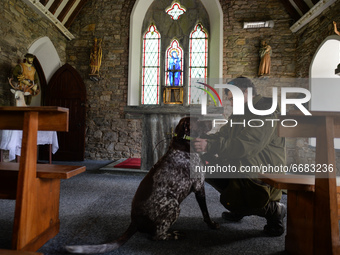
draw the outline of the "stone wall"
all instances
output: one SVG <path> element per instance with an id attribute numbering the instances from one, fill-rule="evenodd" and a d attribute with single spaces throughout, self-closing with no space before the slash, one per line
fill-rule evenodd
<path id="1" fill-rule="evenodd" d="M 116 160 L 121 158 L 136 157 L 141 157 L 141 120 L 125 119 L 124 107 L 127 103 L 129 34 L 129 21 L 132 8 L 135 1 L 113 0 L 108 1 L 104 0 L 89 1 L 84 7 L 77 19 L 71 27 L 70 30 L 76 38 L 68 43 L 67 52 L 67 62 L 78 70 L 83 79 L 87 89 L 87 120 L 85 158 L 90 159 L 109 159 Z M 100 71 L 100 80 L 96 82 L 89 79 L 90 68 L 89 65 L 91 49 L 93 45 L 94 38 L 101 38 L 103 55 Z"/>
<path id="2" fill-rule="evenodd" d="M 135 0 L 116 0 L 112 1 L 98 0 L 96 1 L 89 1 L 70 30 L 77 38 L 70 42 L 67 49 L 67 62 L 74 66 L 82 75 L 87 87 L 88 99 L 86 158 L 94 159 L 109 158 L 116 159 L 122 156 L 140 156 L 141 144 L 139 139 L 141 135 L 141 121 L 124 119 L 123 107 L 127 104 L 127 94 L 128 52 L 129 18 Z M 296 39 L 289 29 L 290 25 L 289 17 L 280 2 L 276 0 L 256 1 L 247 0 L 220 1 L 224 15 L 224 61 L 223 74 L 224 78 L 234 77 L 242 75 L 254 78 L 257 74 L 259 59 L 258 53 L 261 39 L 266 39 L 273 49 L 272 62 L 272 77 L 283 79 L 295 76 L 295 55 Z M 101 70 L 102 79 L 98 82 L 90 81 L 88 77 L 89 69 L 89 56 L 94 37 L 103 38 L 103 56 Z M 246 30 L 242 28 L 243 21 L 257 21 L 260 20 L 275 20 L 275 28 L 250 29 Z M 258 81 L 260 93 L 270 94 L 268 81 Z M 118 126 L 125 127 L 124 133 L 116 132 Z M 111 132 L 115 135 L 104 135 Z"/>
<path id="3" fill-rule="evenodd" d="M 230 0 L 232 1 L 220 1 L 224 15 L 224 73 L 224 77 L 233 77 L 241 75 L 249 77 L 256 77 L 260 60 L 258 55 L 261 40 L 265 40 L 272 47 L 271 70 L 271 77 L 295 77 L 295 57 L 296 39 L 290 30 L 290 19 L 280 1 L 275 0 L 255 1 L 250 0 L 246 1 Z M 275 23 L 273 28 L 247 29 L 243 29 L 243 21 L 267 21 L 272 19 Z"/>
<path id="4" fill-rule="evenodd" d="M 13 97 L 9 90 L 8 78 L 11 74 L 12 68 L 18 63 L 22 61 L 25 54 L 32 43 L 41 37 L 48 36 L 54 45 L 62 62 L 65 63 L 66 59 L 66 51 L 67 40 L 51 22 L 36 13 L 21 0 L 1 0 L 0 5 L 0 31 L 1 35 L 0 40 L 0 61 L 1 65 L 0 72 L 0 105 L 5 106 L 14 105 Z"/>
<path id="5" fill-rule="evenodd" d="M 340 10 L 340 2 L 339 0 L 329 7 L 321 14 L 316 18 L 298 31 L 296 32 L 297 38 L 297 63 L 296 65 L 297 77 L 309 77 L 309 68 L 316 51 L 322 42 L 329 36 L 335 34 L 333 27 L 333 21 L 337 22 L 339 27 L 340 22 L 340 18 L 339 14 Z"/>
<path id="6" fill-rule="evenodd" d="M 296 71 L 297 77 L 309 78 L 309 69 L 313 58 L 320 44 L 329 36 L 334 34 L 333 21 L 340 23 L 340 19 L 339 15 L 340 11 L 340 1 L 337 1 L 311 22 L 301 29 L 296 33 L 297 39 L 297 51 Z M 288 152 L 292 158 L 292 161 L 296 163 L 311 164 L 315 162 L 315 148 L 310 146 L 309 147 L 308 139 L 293 139 L 289 141 L 288 147 Z M 340 151 L 337 149 L 336 154 L 337 168 L 339 173 L 340 163 Z"/>
<path id="7" fill-rule="evenodd" d="M 13 104 L 7 80 L 13 66 L 20 61 L 30 45 L 37 39 L 43 36 L 48 36 L 57 50 L 62 62 L 71 64 L 81 75 L 86 85 L 88 98 L 87 103 L 86 159 L 116 159 L 124 157 L 141 157 L 141 119 L 125 119 L 124 108 L 127 104 L 129 41 L 129 28 L 130 16 L 135 0 L 106 0 L 88 1 L 69 31 L 77 38 L 69 42 L 49 21 L 37 14 L 20 0 L 2 0 L 0 6 L 0 30 L 2 34 L 0 41 L 0 62 L 2 66 L 0 73 L 0 105 L 8 105 Z M 271 93 L 272 80 L 279 86 L 294 86 L 288 81 L 292 78 L 308 78 L 309 65 L 318 46 L 329 35 L 333 34 L 332 19 L 340 23 L 338 16 L 340 5 L 335 4 L 307 26 L 294 34 L 290 31 L 291 21 L 280 1 L 274 0 L 255 1 L 251 0 L 220 0 L 224 17 L 223 78 L 231 78 L 242 75 L 255 79 L 260 93 L 269 97 Z M 308 142 L 304 140 L 287 140 L 288 163 L 311 162 L 314 158 L 314 150 L 308 147 Z M 101 78 L 98 82 L 90 81 L 89 76 L 89 59 L 94 37 L 103 39 L 103 54 L 102 65 L 100 70 Z M 270 80 L 266 78 L 257 79 L 257 71 L 260 60 L 258 54 L 261 39 L 266 40 L 273 50 Z M 243 29 L 243 21 L 274 20 L 275 24 L 273 28 L 250 29 Z M 301 87 L 307 87 L 306 83 L 302 83 Z"/>
<path id="8" fill-rule="evenodd" d="M 256 86 L 259 93 L 264 96 L 272 96 L 272 87 L 290 87 L 298 86 L 295 79 L 296 75 L 296 51 L 297 37 L 290 31 L 291 21 L 289 15 L 287 14 L 280 1 L 273 0 L 259 1 L 220 1 L 224 15 L 224 78 L 233 78 L 242 75 L 251 78 Z M 265 77 L 259 78 L 257 74 L 260 60 L 258 52 L 259 52 L 261 40 L 265 40 L 272 47 L 271 66 L 271 70 L 270 77 Z M 254 21 L 266 21 L 274 20 L 274 28 L 247 29 L 243 29 L 243 22 Z M 287 139 L 287 164 L 294 163 L 295 146 L 296 146 L 295 140 Z M 230 111 L 228 108 L 229 103 L 225 100 L 223 105 L 227 106 L 227 110 Z"/>

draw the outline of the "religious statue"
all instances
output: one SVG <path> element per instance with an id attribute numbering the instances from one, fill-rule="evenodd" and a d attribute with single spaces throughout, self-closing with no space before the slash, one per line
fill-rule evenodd
<path id="1" fill-rule="evenodd" d="M 260 61 L 259 69 L 258 72 L 258 76 L 260 76 L 269 75 L 270 73 L 271 58 L 272 50 L 271 46 L 268 45 L 265 40 L 262 40 L 261 43 L 261 47 L 259 51 Z"/>
<path id="2" fill-rule="evenodd" d="M 340 32 L 338 31 L 336 22 L 334 21 L 333 20 L 334 31 L 336 34 L 340 36 Z M 340 65 L 339 63 L 336 69 L 335 68 L 335 73 L 336 75 L 340 75 Z"/>
<path id="3" fill-rule="evenodd" d="M 169 60 L 169 64 L 168 68 L 169 72 L 169 76 L 170 86 L 178 86 L 180 85 L 181 75 L 181 61 L 177 54 L 177 51 L 173 50 L 171 56 Z"/>
<path id="4" fill-rule="evenodd" d="M 32 53 L 28 53 L 23 57 L 25 58 L 23 62 L 15 66 L 13 70 L 12 75 L 13 76 L 10 80 L 10 85 L 16 90 L 18 90 L 26 92 L 25 97 L 26 104 L 28 105 L 31 103 L 32 97 L 38 95 L 40 92 L 39 78 L 37 73 L 36 70 L 33 65 L 33 61 L 35 57 Z"/>
<path id="5" fill-rule="evenodd" d="M 90 76 L 94 77 L 95 76 L 99 77 L 99 70 L 101 65 L 102 57 L 102 49 L 101 42 L 102 44 L 102 39 L 99 39 L 95 38 L 93 48 L 90 57 L 90 63 L 91 71 Z"/>
<path id="6" fill-rule="evenodd" d="M 334 20 L 333 22 L 334 28 L 334 32 L 338 35 L 340 36 L 340 32 L 338 31 L 336 22 Z"/>

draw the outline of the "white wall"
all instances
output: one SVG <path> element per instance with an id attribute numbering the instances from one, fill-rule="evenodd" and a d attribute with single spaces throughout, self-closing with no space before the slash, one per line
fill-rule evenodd
<path id="1" fill-rule="evenodd" d="M 336 35 L 333 35 L 326 38 L 319 47 L 314 56 L 310 69 L 310 89 L 311 93 L 310 110 L 315 111 L 333 111 L 340 112 L 340 76 L 335 75 L 335 70 L 340 62 L 340 36 Z M 335 139 L 335 148 L 340 149 L 340 139 Z M 311 139 L 311 145 L 315 147 L 315 139 Z"/>
<path id="2" fill-rule="evenodd" d="M 51 40 L 47 37 L 42 37 L 32 43 L 28 50 L 28 52 L 33 54 L 36 56 L 40 63 L 44 72 L 46 79 L 47 83 L 48 83 L 55 72 L 56 71 L 61 67 L 61 62 L 58 54 Z M 31 106 L 40 106 L 41 104 L 41 96 L 42 92 L 40 94 L 32 98 L 32 101 Z"/>

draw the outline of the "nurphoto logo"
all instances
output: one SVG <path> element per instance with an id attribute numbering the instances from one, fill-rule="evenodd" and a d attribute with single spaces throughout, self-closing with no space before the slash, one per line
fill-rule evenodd
<path id="1" fill-rule="evenodd" d="M 281 115 L 284 116 L 287 114 L 287 105 L 291 104 L 298 108 L 304 115 L 312 115 L 306 108 L 303 104 L 309 102 L 311 98 L 311 94 L 309 90 L 303 88 L 293 87 L 282 87 L 280 93 L 281 91 Z M 244 93 L 241 89 L 234 85 L 230 84 L 216 84 L 215 87 L 217 89 L 226 89 L 230 90 L 233 96 L 233 115 L 244 115 L 245 99 Z M 272 91 L 272 105 L 269 109 L 263 110 L 255 109 L 252 99 L 253 95 L 253 88 L 249 87 L 247 95 L 247 104 L 249 111 L 255 115 L 260 116 L 264 116 L 269 115 L 275 112 L 277 108 L 278 104 L 278 88 L 273 86 Z M 241 124 L 245 126 L 247 124 L 251 127 L 260 127 L 264 125 L 264 121 L 259 119 L 251 119 L 251 120 L 235 123 L 229 123 L 232 125 Z M 206 95 L 201 95 L 201 115 L 207 115 L 207 99 Z M 285 119 L 281 121 L 281 125 L 285 127 L 294 127 L 298 124 L 296 120 L 292 119 Z M 227 124 L 229 120 L 223 119 L 213 119 L 213 128 L 218 124 Z M 287 98 L 287 95 L 291 93 L 303 95 L 303 97 L 295 98 Z M 275 122 L 279 121 L 279 119 L 266 119 L 265 121 L 271 122 L 273 127 Z M 220 97 L 216 91 L 217 90 L 212 90 L 218 97 L 221 103 Z M 199 83 L 203 85 L 208 85 L 203 83 Z M 209 95 L 212 96 L 211 92 Z"/>

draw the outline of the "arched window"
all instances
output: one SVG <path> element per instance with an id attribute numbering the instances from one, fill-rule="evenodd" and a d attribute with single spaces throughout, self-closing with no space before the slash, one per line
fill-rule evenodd
<path id="1" fill-rule="evenodd" d="M 179 45 L 179 43 L 175 38 L 171 43 L 166 52 L 166 59 L 165 64 L 166 62 L 165 71 L 166 75 L 165 84 L 167 86 L 182 86 L 183 84 L 183 74 L 182 76 L 183 70 L 183 50 Z"/>
<path id="2" fill-rule="evenodd" d="M 139 40 L 140 44 L 141 54 L 138 56 L 138 47 L 132 47 L 130 53 L 131 55 L 129 65 L 129 80 L 128 105 L 149 104 L 182 104 L 186 106 L 190 104 L 200 104 L 199 99 L 204 91 L 204 86 L 198 84 L 197 81 L 209 83 L 209 76 L 216 78 L 222 74 L 221 55 L 222 46 L 221 35 L 222 29 L 221 11 L 218 0 L 174 0 L 170 5 L 165 1 L 151 1 L 147 10 L 142 16 L 144 17 L 140 31 L 148 31 L 142 33 Z M 146 34 L 151 32 L 150 25 L 155 27 L 159 39 L 158 52 L 161 54 L 153 54 L 157 57 L 157 66 L 162 66 L 151 74 L 152 78 L 150 83 L 147 82 L 147 75 L 151 69 L 144 64 L 147 53 L 144 45 L 146 42 L 145 38 Z M 214 9 L 218 13 L 210 18 L 208 13 L 212 14 Z M 136 101 L 136 97 L 137 91 L 140 91 L 139 102 Z M 176 92 L 181 94 L 179 101 L 174 94 Z M 132 39 L 132 46 L 136 45 L 137 39 Z M 210 34 L 211 23 L 216 24 Z M 132 38 L 136 31 L 131 31 Z M 193 87 L 191 84 L 194 80 L 196 84 Z M 142 60 L 136 61 L 137 56 Z M 140 62 L 140 69 L 136 69 Z M 208 60 L 213 57 L 215 61 Z M 150 0 L 144 0 L 145 3 Z M 171 97 L 171 101 L 167 100 Z M 140 75 L 133 75 L 140 73 Z"/>
<path id="3" fill-rule="evenodd" d="M 202 24 L 197 24 L 193 30 L 190 35 L 190 46 L 189 55 L 190 53 L 189 59 L 190 63 L 189 64 L 189 78 L 188 87 L 189 85 L 188 94 L 188 103 L 193 104 L 198 103 L 202 92 L 202 90 L 194 89 L 194 84 L 197 79 L 202 82 L 206 82 L 208 75 L 208 35 L 204 30 Z"/>
<path id="4" fill-rule="evenodd" d="M 144 104 L 159 104 L 160 76 L 160 42 L 161 38 L 160 34 L 157 30 L 155 25 L 150 25 L 148 31 L 144 34 L 143 39 L 143 53 L 142 76 L 142 91 L 141 96 L 142 94 L 141 103 Z"/>
<path id="5" fill-rule="evenodd" d="M 153 104 L 162 104 L 165 102 L 164 97 L 164 91 L 168 90 L 166 82 L 169 72 L 166 71 L 167 67 L 167 56 L 166 51 L 175 38 L 183 52 L 181 63 L 181 71 L 180 80 L 182 86 L 178 86 L 179 91 L 183 94 L 183 105 L 190 105 L 189 96 L 190 79 L 197 78 L 197 76 L 192 74 L 202 66 L 194 64 L 192 69 L 191 63 L 196 57 L 198 52 L 190 54 L 191 34 L 196 31 L 193 35 L 204 33 L 207 39 L 205 45 L 207 54 L 205 55 L 207 63 L 206 68 L 205 77 L 211 76 L 215 78 L 222 76 L 223 28 L 223 17 L 221 8 L 218 0 L 175 0 L 170 5 L 165 1 L 142 0 L 137 1 L 131 16 L 130 45 L 128 91 L 128 105 Z M 159 62 L 160 69 L 158 75 L 152 75 L 158 80 L 158 86 L 157 93 L 151 92 L 146 85 L 144 77 L 144 36 L 146 31 L 149 31 L 150 24 L 154 24 L 161 39 L 159 42 L 160 49 Z M 149 93 L 154 99 L 148 101 Z M 196 38 L 197 41 L 204 41 L 203 38 Z M 138 39 L 138 31 L 144 31 L 140 34 Z M 208 51 L 208 40 L 210 49 Z M 213 25 L 213 30 L 209 30 Z M 192 61 L 189 60 L 192 55 Z"/>

